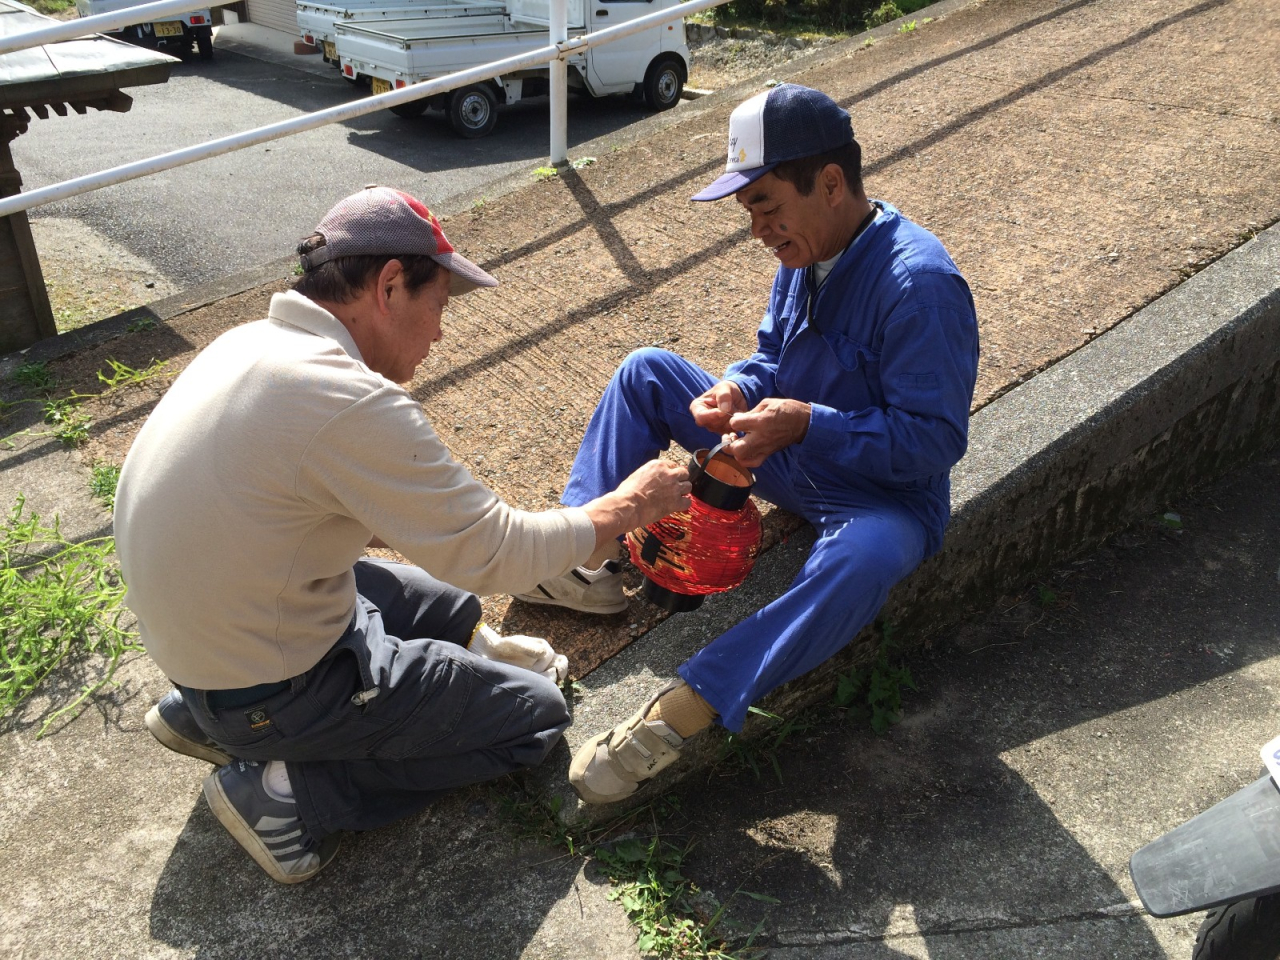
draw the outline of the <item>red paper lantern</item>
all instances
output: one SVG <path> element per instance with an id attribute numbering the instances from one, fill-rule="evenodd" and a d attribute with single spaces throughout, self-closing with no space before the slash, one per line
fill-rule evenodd
<path id="1" fill-rule="evenodd" d="M 626 541 L 633 564 L 644 574 L 643 596 L 672 613 L 696 609 L 708 595 L 738 587 L 751 570 L 759 552 L 761 537 L 760 514 L 749 497 L 755 477 L 719 446 L 696 451 L 690 461 L 692 492 L 690 508 L 627 534 Z"/>

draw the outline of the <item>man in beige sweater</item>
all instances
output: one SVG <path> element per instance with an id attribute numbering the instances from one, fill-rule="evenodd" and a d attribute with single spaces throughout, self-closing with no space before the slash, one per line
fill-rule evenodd
<path id="1" fill-rule="evenodd" d="M 652 460 L 611 492 L 579 507 L 532 513 L 511 508 L 457 464 L 403 386 L 438 339 L 448 298 L 498 281 L 454 251 L 435 217 L 416 199 L 388 188 L 369 188 L 338 203 L 299 248 L 303 272 L 293 291 L 273 296 L 267 319 L 230 330 L 203 351 L 177 379 L 138 434 L 122 471 L 114 513 L 118 552 L 143 643 L 176 688 L 147 714 L 147 726 L 164 746 L 220 765 L 205 781 L 204 794 L 219 821 L 274 879 L 291 884 L 314 876 L 335 854 L 340 831 L 373 828 L 418 810 L 445 789 L 539 763 L 570 721 L 559 688 L 568 664 L 543 639 L 499 636 L 481 623 L 477 593 L 518 593 L 583 564 L 595 568 L 620 534 L 682 508 L 690 485 L 682 467 Z M 361 559 L 368 544 L 384 541 L 416 565 Z"/>

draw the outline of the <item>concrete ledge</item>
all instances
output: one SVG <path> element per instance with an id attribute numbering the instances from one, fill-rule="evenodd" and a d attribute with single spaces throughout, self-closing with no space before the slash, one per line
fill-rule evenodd
<path id="1" fill-rule="evenodd" d="M 160 323 L 226 298 L 254 289 L 265 284 L 292 277 L 297 257 L 287 257 L 189 288 L 174 295 L 86 325 L 38 342 L 23 350 L 0 356 L 0 381 L 4 380 L 18 367 L 28 363 L 59 359 L 112 340 L 129 333 L 135 324 L 148 321 Z"/>
<path id="2" fill-rule="evenodd" d="M 1280 437 L 1280 228 L 1269 229 L 1070 356 L 981 410 L 972 420 L 969 453 L 953 473 L 953 518 L 943 550 L 893 591 L 880 617 L 898 625 L 897 637 L 907 646 L 921 646 L 932 634 L 1028 583 L 1039 571 L 1090 548 L 1129 523 L 1242 462 Z M 766 554 L 742 589 L 713 598 L 695 613 L 670 618 L 586 678 L 574 706 L 574 723 L 549 763 L 528 775 L 537 791 L 561 801 L 560 816 L 568 823 L 612 817 L 667 790 L 682 777 L 709 771 L 724 742 L 721 728 L 690 743 L 684 758 L 626 802 L 595 808 L 581 804 L 566 783 L 569 756 L 586 738 L 626 718 L 699 647 L 781 593 L 802 563 L 813 536 L 808 530 Z M 877 642 L 869 628 L 828 664 L 776 691 L 759 706 L 784 716 L 830 696 L 836 676 L 873 657 Z M 763 726 L 751 717 L 743 734 L 759 734 Z"/>

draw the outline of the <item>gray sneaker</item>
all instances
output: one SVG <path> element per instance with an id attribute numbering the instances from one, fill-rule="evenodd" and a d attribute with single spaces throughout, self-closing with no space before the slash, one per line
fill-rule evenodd
<path id="1" fill-rule="evenodd" d="M 233 759 L 228 753 L 207 737 L 190 712 L 178 690 L 172 690 L 149 710 L 144 719 L 147 728 L 158 742 L 172 751 L 207 761 L 217 766 L 229 764 Z"/>
<path id="2" fill-rule="evenodd" d="M 558 606 L 586 613 L 605 614 L 619 613 L 627 609 L 627 599 L 623 592 L 623 578 L 621 565 L 616 560 L 607 560 L 598 568 L 592 571 L 580 566 L 561 576 L 544 581 L 529 592 L 515 595 L 516 599 L 529 603 Z"/>
<path id="3" fill-rule="evenodd" d="M 218 769 L 204 779 L 203 793 L 213 813 L 238 842 L 273 879 L 286 884 L 300 883 L 316 875 L 336 854 L 341 839 L 339 834 L 334 834 L 317 844 L 299 817 L 296 802 L 276 800 L 268 793 L 263 782 L 266 764 L 240 759 Z"/>

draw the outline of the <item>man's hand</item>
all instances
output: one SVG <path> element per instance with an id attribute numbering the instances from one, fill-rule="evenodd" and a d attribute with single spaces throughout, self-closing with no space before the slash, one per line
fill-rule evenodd
<path id="1" fill-rule="evenodd" d="M 695 421 L 699 426 L 718 433 L 722 433 L 729 429 L 729 420 L 734 413 L 747 413 L 746 400 L 737 384 L 731 381 L 725 380 L 719 382 L 691 402 L 690 411 Z"/>
<path id="2" fill-rule="evenodd" d="M 645 463 L 618 486 L 616 495 L 631 501 L 636 514 L 636 520 L 627 530 L 646 525 L 674 513 L 688 508 L 691 485 L 687 465 L 656 459 Z"/>
<path id="3" fill-rule="evenodd" d="M 790 399 L 771 398 L 763 401 L 749 412 L 736 413 L 728 419 L 724 450 L 747 468 L 756 468 L 771 454 L 804 439 L 808 429 L 811 413 L 811 405 Z"/>
<path id="4" fill-rule="evenodd" d="M 582 508 L 592 521 L 596 531 L 598 551 L 625 533 L 687 508 L 691 486 L 688 470 L 685 465 L 662 460 L 651 460 L 644 464 L 620 484 L 617 490 L 587 503 Z"/>

